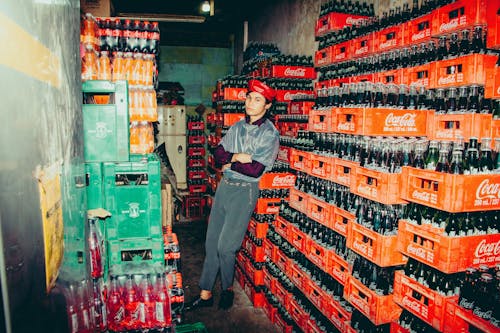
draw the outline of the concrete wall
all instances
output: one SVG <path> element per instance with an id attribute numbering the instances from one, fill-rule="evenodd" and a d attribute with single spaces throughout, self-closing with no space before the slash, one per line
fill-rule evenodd
<path id="1" fill-rule="evenodd" d="M 233 62 L 231 50 L 222 48 L 197 47 L 161 46 L 160 62 L 159 81 L 179 82 L 183 87 L 185 91 L 185 104 L 195 106 L 201 103 L 208 107 L 212 105 L 211 98 L 217 79 L 233 73 Z"/>

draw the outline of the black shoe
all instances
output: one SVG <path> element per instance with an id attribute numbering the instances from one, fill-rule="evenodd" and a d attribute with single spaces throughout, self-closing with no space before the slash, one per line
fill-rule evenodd
<path id="1" fill-rule="evenodd" d="M 194 310 L 201 307 L 209 307 L 213 306 L 213 297 L 208 298 L 210 299 L 205 300 L 198 296 L 198 297 L 190 302 L 186 303 L 184 309 L 185 311 L 189 311 Z"/>
<path id="2" fill-rule="evenodd" d="M 234 292 L 231 290 L 225 290 L 223 291 L 222 291 L 219 303 L 219 309 L 226 310 L 232 307 L 234 298 Z"/>

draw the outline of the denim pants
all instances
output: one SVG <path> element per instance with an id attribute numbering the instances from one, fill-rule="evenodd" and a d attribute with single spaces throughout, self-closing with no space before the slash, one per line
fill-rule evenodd
<path id="1" fill-rule="evenodd" d="M 219 270 L 221 275 L 221 282 L 223 290 L 230 288 L 233 283 L 235 267 L 235 261 L 236 253 L 240 248 L 259 194 L 258 182 L 251 183 L 249 182 L 233 180 L 228 180 L 223 177 L 218 186 L 212 206 L 208 226 L 205 245 L 205 257 L 199 287 L 204 290 L 212 290 Z"/>

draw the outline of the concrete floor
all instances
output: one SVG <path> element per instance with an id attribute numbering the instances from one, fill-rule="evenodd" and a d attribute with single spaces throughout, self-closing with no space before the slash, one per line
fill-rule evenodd
<path id="1" fill-rule="evenodd" d="M 201 308 L 191 312 L 186 312 L 183 319 L 183 324 L 202 322 L 210 333 L 279 333 L 278 329 L 267 317 L 262 309 L 254 308 L 252 304 L 236 280 L 234 284 L 235 298 L 233 307 L 226 311 L 218 310 L 217 305 L 219 300 L 220 290 L 220 281 L 218 278 L 216 284 L 214 291 L 214 306 L 211 308 Z M 185 299 L 187 301 L 191 300 L 199 294 L 199 290 L 198 283 L 201 273 L 202 264 L 204 259 L 204 245 L 206 230 L 206 221 L 200 221 L 198 222 L 187 222 L 174 224 L 173 230 L 177 235 L 179 242 L 181 254 L 181 266 Z"/>

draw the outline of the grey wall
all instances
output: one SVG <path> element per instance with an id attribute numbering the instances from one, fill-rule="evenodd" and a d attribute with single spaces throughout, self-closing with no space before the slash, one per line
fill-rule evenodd
<path id="1" fill-rule="evenodd" d="M 75 183 L 68 178 L 76 170 L 82 170 L 82 138 L 80 65 L 79 56 L 79 0 L 1 0 L 0 8 L 0 42 L 2 46 L 2 55 L 0 59 L 0 89 L 1 103 L 0 122 L 2 126 L 0 134 L 0 231 L 3 236 L 0 240 L 0 265 L 4 257 L 5 262 L 0 268 L 0 277 L 4 278 L 1 284 L 8 292 L 1 305 L 5 306 L 13 332 L 54 332 L 65 331 L 65 313 L 56 314 L 54 293 L 47 297 L 45 289 L 44 253 L 39 191 L 35 171 L 53 166 L 61 173 L 63 210 L 68 209 L 68 198 L 74 194 Z M 85 223 L 82 219 L 84 206 L 75 204 L 77 211 L 71 212 L 65 211 L 66 222 Z M 80 204 L 85 199 L 80 196 Z M 1 332 L 5 331 L 4 327 L 0 327 Z"/>

